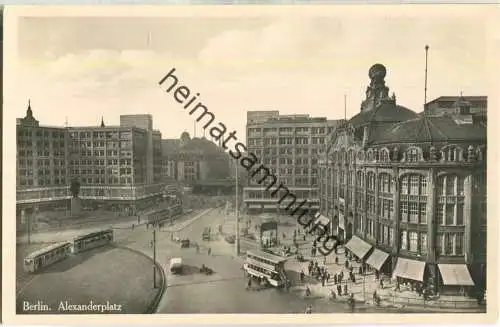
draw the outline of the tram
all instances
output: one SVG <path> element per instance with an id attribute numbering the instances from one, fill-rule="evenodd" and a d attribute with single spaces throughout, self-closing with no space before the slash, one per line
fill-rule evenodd
<path id="1" fill-rule="evenodd" d="M 72 253 L 76 254 L 98 247 L 106 245 L 113 242 L 114 233 L 112 229 L 103 230 L 79 236 L 73 239 L 72 246 Z"/>
<path id="2" fill-rule="evenodd" d="M 66 241 L 53 244 L 38 250 L 28 255 L 24 259 L 23 266 L 24 272 L 34 273 L 45 267 L 65 259 L 70 256 L 71 252 L 72 243 Z"/>

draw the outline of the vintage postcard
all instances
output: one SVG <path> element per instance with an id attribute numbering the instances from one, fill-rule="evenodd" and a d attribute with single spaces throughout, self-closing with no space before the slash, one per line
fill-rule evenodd
<path id="1" fill-rule="evenodd" d="M 379 323 L 493 322 L 498 312 L 497 291 L 498 222 L 491 204 L 497 192 L 491 170 L 487 172 L 488 151 L 488 123 L 495 125 L 499 49 L 498 8 L 493 6 L 200 6 L 124 7 L 102 6 L 8 6 L 4 7 L 3 162 L 3 320 L 8 323 L 205 323 Z"/>

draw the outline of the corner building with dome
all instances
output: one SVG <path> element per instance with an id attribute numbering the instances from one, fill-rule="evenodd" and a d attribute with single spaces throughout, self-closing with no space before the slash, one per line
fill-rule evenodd
<path id="1" fill-rule="evenodd" d="M 395 95 L 389 96 L 389 88 L 385 84 L 386 68 L 378 63 L 369 69 L 370 84 L 366 90 L 366 98 L 361 104 L 360 112 L 347 121 L 333 132 L 321 163 L 320 213 L 330 219 L 333 232 L 344 240 L 346 250 L 372 269 L 403 282 L 421 284 L 435 294 L 484 292 L 486 285 L 486 151 L 487 139 L 485 115 L 475 115 L 466 96 L 457 96 L 452 109 L 440 112 L 425 110 L 419 114 L 398 104 Z"/>

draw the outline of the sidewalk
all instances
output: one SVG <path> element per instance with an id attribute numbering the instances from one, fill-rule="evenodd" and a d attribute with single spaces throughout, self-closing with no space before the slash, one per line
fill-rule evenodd
<path id="1" fill-rule="evenodd" d="M 287 270 L 291 270 L 299 274 L 302 270 L 306 275 L 305 282 L 301 283 L 298 279 L 297 287 L 305 292 L 306 286 L 310 288 L 313 296 L 318 296 L 330 298 L 333 289 L 337 296 L 337 301 L 345 302 L 352 292 L 357 303 L 364 305 L 375 306 L 373 299 L 373 292 L 376 291 L 381 298 L 380 307 L 403 308 L 416 311 L 467 312 L 485 312 L 485 306 L 479 306 L 475 300 L 459 296 L 442 296 L 436 300 L 430 300 L 424 301 L 422 297 L 412 291 L 408 290 L 395 291 L 395 285 L 392 280 L 386 277 L 383 280 L 383 288 L 380 287 L 379 281 L 375 279 L 375 275 L 369 272 L 364 277 L 358 273 L 359 268 L 361 264 L 351 260 L 349 264 L 353 266 L 353 272 L 355 276 L 355 284 L 348 277 L 350 272 L 345 266 L 346 257 L 343 248 L 339 246 L 337 255 L 333 253 L 326 257 L 326 264 L 323 264 L 324 256 L 318 256 L 314 258 L 310 256 L 310 251 L 304 250 L 301 251 L 305 259 L 317 261 L 319 266 L 324 266 L 331 275 L 331 279 L 322 286 L 321 281 L 316 280 L 307 275 L 308 262 L 298 262 L 294 259 L 289 260 L 286 265 Z M 342 282 L 342 296 L 338 296 L 337 289 L 337 285 L 333 281 L 333 275 L 341 272 L 344 271 L 344 278 Z M 348 296 L 344 294 L 344 287 L 347 283 Z M 335 256 L 338 256 L 338 264 L 335 264 Z"/>

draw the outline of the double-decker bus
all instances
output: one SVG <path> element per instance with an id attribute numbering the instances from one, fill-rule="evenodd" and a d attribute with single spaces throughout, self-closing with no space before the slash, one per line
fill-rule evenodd
<path id="1" fill-rule="evenodd" d="M 72 244 L 72 252 L 75 254 L 88 250 L 101 246 L 111 243 L 113 240 L 113 229 L 107 229 L 82 235 L 74 238 Z"/>
<path id="2" fill-rule="evenodd" d="M 58 242 L 60 243 L 53 244 L 38 250 L 28 255 L 24 258 L 23 267 L 24 271 L 31 273 L 35 273 L 41 269 L 57 262 L 66 259 L 71 253 L 71 248 L 72 244 L 69 242 Z"/>
<path id="3" fill-rule="evenodd" d="M 285 273 L 285 266 L 286 258 L 259 251 L 253 250 L 251 251 L 247 251 L 247 257 L 243 267 L 244 269 L 249 275 L 260 278 L 265 278 L 269 284 L 275 287 L 281 287 L 285 285 L 288 279 Z"/>

